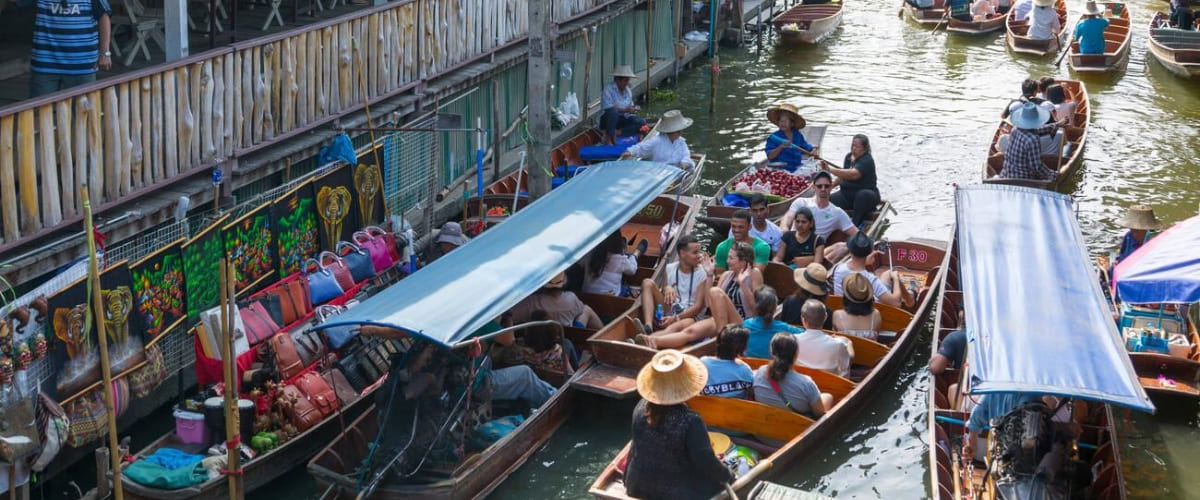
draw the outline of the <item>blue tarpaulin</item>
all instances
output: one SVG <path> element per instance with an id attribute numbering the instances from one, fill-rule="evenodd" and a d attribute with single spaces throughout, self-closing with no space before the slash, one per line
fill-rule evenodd
<path id="1" fill-rule="evenodd" d="M 1003 185 L 974 185 L 956 189 L 956 241 L 971 357 L 972 393 L 1029 392 L 1108 402 L 1150 412 L 1155 410 L 1139 383 L 1092 269 L 1070 197 L 1043 190 Z"/>
<path id="2" fill-rule="evenodd" d="M 462 340 L 538 289 L 557 274 L 563 271 L 627 222 L 683 173 L 679 168 L 660 163 L 633 161 L 618 161 L 589 169 L 464 245 L 321 326 L 326 327 L 347 324 L 371 324 L 394 327 L 449 346 Z"/>
<path id="3" fill-rule="evenodd" d="M 1123 302 L 1138 304 L 1159 303 L 1192 303 L 1200 301 L 1200 215 L 1178 223 L 1166 231 L 1155 236 L 1117 265 L 1114 271 L 1114 278 L 1119 296 Z"/>

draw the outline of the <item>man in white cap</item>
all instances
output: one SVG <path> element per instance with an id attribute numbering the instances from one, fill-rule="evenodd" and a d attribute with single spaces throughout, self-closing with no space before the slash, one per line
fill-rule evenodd
<path id="1" fill-rule="evenodd" d="M 447 221 L 440 229 L 437 236 L 434 241 L 435 248 L 430 251 L 426 259 L 427 264 L 463 245 L 470 241 L 469 238 L 464 235 L 460 224 L 452 221 Z"/>
<path id="2" fill-rule="evenodd" d="M 670 110 L 663 114 L 659 123 L 656 128 L 660 133 L 649 139 L 632 146 L 623 153 L 621 159 L 632 158 L 647 159 L 651 161 L 664 163 L 688 170 L 695 166 L 685 140 L 682 136 L 682 132 L 692 124 L 693 120 L 683 116 L 679 110 Z"/>
<path id="3" fill-rule="evenodd" d="M 1054 122 L 1047 123 L 1050 115 L 1047 110 L 1031 102 L 1026 102 L 1009 117 L 1014 128 L 1005 141 L 1000 141 L 1004 155 L 1003 164 L 999 177 L 1012 179 L 1053 180 L 1058 172 L 1046 166 L 1042 159 L 1044 147 L 1038 136 L 1053 135 L 1059 130 L 1059 124 Z"/>
<path id="4" fill-rule="evenodd" d="M 1054 7 L 1056 0 L 1034 0 L 1033 4 L 1034 8 L 1030 14 L 1030 26 L 1028 30 L 1028 37 L 1035 40 L 1042 40 L 1057 39 L 1059 33 L 1062 27 L 1061 22 Z"/>
<path id="5" fill-rule="evenodd" d="M 616 144 L 617 129 L 621 129 L 621 134 L 626 136 L 636 134 L 640 128 L 646 124 L 646 120 L 636 115 L 641 108 L 634 104 L 630 83 L 637 77 L 629 65 L 620 65 L 613 70 L 613 81 L 605 86 L 602 96 L 602 112 L 600 116 L 600 127 L 605 133 L 605 139 L 608 144 Z"/>

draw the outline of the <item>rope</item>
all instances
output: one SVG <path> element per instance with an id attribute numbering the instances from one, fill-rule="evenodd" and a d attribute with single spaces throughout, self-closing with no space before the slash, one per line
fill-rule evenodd
<path id="1" fill-rule="evenodd" d="M 466 390 L 466 407 L 463 414 L 468 415 L 470 414 L 472 396 L 477 374 L 478 365 L 473 360 L 479 358 L 482 352 L 482 345 L 480 339 L 476 337 L 469 351 L 468 362 L 470 367 Z M 465 444 L 466 432 L 464 427 L 458 446 L 457 451 L 460 456 L 465 456 Z"/>

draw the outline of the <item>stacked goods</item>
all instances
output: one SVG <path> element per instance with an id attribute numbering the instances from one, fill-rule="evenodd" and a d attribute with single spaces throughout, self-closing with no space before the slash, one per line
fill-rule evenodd
<path id="1" fill-rule="evenodd" d="M 767 168 L 753 171 L 734 182 L 737 191 L 757 191 L 785 198 L 795 197 L 809 186 L 810 181 L 807 176 L 792 174 L 782 170 Z"/>

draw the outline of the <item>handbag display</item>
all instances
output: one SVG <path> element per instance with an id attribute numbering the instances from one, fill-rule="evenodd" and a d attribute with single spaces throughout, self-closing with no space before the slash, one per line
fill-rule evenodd
<path id="1" fill-rule="evenodd" d="M 376 273 L 370 254 L 353 243 L 345 242 L 339 242 L 336 247 L 336 253 L 340 255 L 350 271 L 355 282 L 360 283 L 375 277 Z M 349 252 L 343 253 L 343 249 L 348 249 Z"/>
<path id="2" fill-rule="evenodd" d="M 339 284 L 343 290 L 351 290 L 356 284 L 352 274 L 343 259 L 335 253 L 330 251 L 324 251 L 319 254 L 319 263 L 325 268 L 331 271 Z"/>
<path id="3" fill-rule="evenodd" d="M 341 371 L 337 369 L 331 369 L 321 375 L 334 391 L 341 406 L 345 406 L 350 404 L 358 398 L 359 394 Z"/>
<path id="4" fill-rule="evenodd" d="M 315 259 L 308 259 L 302 268 L 304 275 L 308 282 L 310 292 L 311 304 L 314 307 L 339 297 L 345 292 L 338 283 L 332 272 L 325 268 Z M 311 269 L 315 265 L 315 270 Z"/>
<path id="5" fill-rule="evenodd" d="M 259 292 L 249 298 L 245 304 L 239 304 L 239 307 L 246 307 L 250 301 L 254 301 L 259 302 L 269 315 L 276 325 L 280 326 L 285 325 L 281 300 L 280 296 L 263 292 Z"/>
<path id="6" fill-rule="evenodd" d="M 69 420 L 69 432 L 68 445 L 72 447 L 81 447 L 106 435 L 108 429 L 107 424 L 107 413 L 100 387 L 98 388 L 81 395 L 67 405 L 65 409 Z"/>
<path id="7" fill-rule="evenodd" d="M 387 245 L 383 238 L 376 238 L 366 231 L 358 231 L 352 234 L 353 241 L 370 254 L 372 263 L 376 273 L 382 272 L 392 266 L 394 263 L 390 254 L 387 249 Z"/>
<path id="8" fill-rule="evenodd" d="M 280 300 L 284 327 L 289 326 L 306 317 L 312 309 L 312 303 L 309 292 L 307 279 L 294 279 L 293 280 L 279 283 L 275 286 L 266 290 L 266 293 L 278 296 Z"/>
<path id="9" fill-rule="evenodd" d="M 129 375 L 130 386 L 133 397 L 138 398 L 146 397 L 160 385 L 167 377 L 167 371 L 164 358 L 160 348 L 156 344 L 146 349 L 146 361 L 143 366 Z"/>
<path id="10" fill-rule="evenodd" d="M 271 338 L 271 346 L 274 350 L 275 356 L 276 369 L 282 379 L 288 379 L 297 374 L 304 369 L 306 365 L 304 364 L 293 339 L 288 332 L 279 332 Z"/>
<path id="11" fill-rule="evenodd" d="M 368 226 L 363 229 L 369 234 L 376 238 L 382 238 L 391 257 L 392 263 L 402 262 L 403 260 L 401 249 L 397 244 L 397 240 L 394 233 L 388 232 L 377 226 Z"/>
<path id="12" fill-rule="evenodd" d="M 325 356 L 327 352 L 326 345 L 318 332 L 305 329 L 300 329 L 291 333 L 291 337 L 302 362 L 303 366 L 308 366 Z"/>
<path id="13" fill-rule="evenodd" d="M 345 355 L 336 362 L 335 371 L 340 372 L 356 393 L 360 393 L 374 381 L 369 380 L 359 365 L 358 359 L 356 353 L 350 353 Z"/>
<path id="14" fill-rule="evenodd" d="M 340 349 L 352 340 L 357 337 L 358 331 L 355 326 L 347 325 L 321 329 L 329 348 L 336 350 Z M 323 305 L 317 308 L 316 313 L 319 323 L 325 323 L 332 317 L 342 312 L 341 308 L 337 306 Z"/>
<path id="15" fill-rule="evenodd" d="M 44 438 L 41 450 L 34 456 L 30 466 L 33 471 L 40 472 L 57 457 L 68 437 L 70 424 L 66 411 L 55 401 L 44 393 L 38 395 L 39 405 L 36 412 L 39 431 Z"/>
<path id="16" fill-rule="evenodd" d="M 36 416 L 36 396 L 17 395 L 9 404 L 0 408 L 0 463 L 12 464 L 38 451 L 41 445 Z M 19 392 L 14 385 L 14 391 Z"/>
<path id="17" fill-rule="evenodd" d="M 334 390 L 318 373 L 312 372 L 308 372 L 299 377 L 294 384 L 321 413 L 324 416 L 332 415 L 339 407 L 339 400 Z"/>
<path id="18" fill-rule="evenodd" d="M 249 344 L 252 347 L 268 339 L 281 329 L 260 301 L 250 301 L 245 306 L 240 308 L 239 311 Z"/>
<path id="19" fill-rule="evenodd" d="M 324 416 L 318 408 L 310 402 L 300 390 L 295 385 L 284 385 L 280 391 L 278 399 L 278 403 L 284 414 L 300 433 L 321 422 Z"/>

